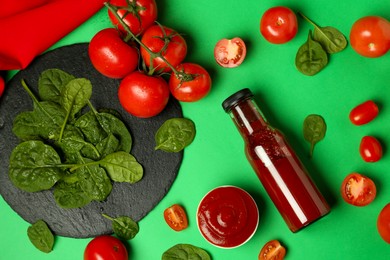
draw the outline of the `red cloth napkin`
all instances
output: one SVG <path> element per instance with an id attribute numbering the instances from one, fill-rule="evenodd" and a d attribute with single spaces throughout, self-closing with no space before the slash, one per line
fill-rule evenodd
<path id="1" fill-rule="evenodd" d="M 11 8 L 6 12 L 2 11 L 2 17 L 0 14 L 0 70 L 7 70 L 24 69 L 37 56 L 42 53 L 85 21 L 103 7 L 105 0 L 29 0 L 0 0 L 0 10 L 3 10 L 3 1 Z M 18 3 L 25 3 L 21 8 Z M 32 9 L 25 9 L 27 6 Z"/>

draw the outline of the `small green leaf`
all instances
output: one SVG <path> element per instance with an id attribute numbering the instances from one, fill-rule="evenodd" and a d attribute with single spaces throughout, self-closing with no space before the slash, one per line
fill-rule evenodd
<path id="1" fill-rule="evenodd" d="M 312 157 L 314 149 L 315 144 L 322 140 L 325 136 L 326 131 L 327 127 L 323 117 L 319 116 L 321 115 L 312 114 L 305 118 L 303 125 L 303 132 L 305 140 L 309 142 L 311 144 L 310 153 L 310 157 Z"/>
<path id="2" fill-rule="evenodd" d="M 332 54 L 339 52 L 345 49 L 347 45 L 347 41 L 345 37 L 340 31 L 333 27 L 328 26 L 326 27 L 316 27 L 314 31 L 313 39 L 321 44 L 324 49 L 327 53 Z"/>
<path id="3" fill-rule="evenodd" d="M 126 216 L 124 216 L 113 218 L 105 214 L 102 214 L 104 217 L 112 221 L 112 225 L 113 231 L 119 238 L 126 240 L 128 240 L 132 239 L 137 235 L 139 231 L 139 227 L 137 223 L 131 218 Z"/>
<path id="4" fill-rule="evenodd" d="M 156 145 L 155 150 L 159 149 L 168 152 L 179 152 L 193 142 L 196 132 L 194 123 L 190 120 L 185 118 L 173 118 L 165 121 L 161 127 L 160 127 L 156 133 L 155 138 Z"/>
<path id="5" fill-rule="evenodd" d="M 42 100 L 51 101 L 60 104 L 60 94 L 64 86 L 65 86 L 75 77 L 59 69 L 47 69 L 41 73 L 39 78 L 38 85 L 39 95 Z"/>
<path id="6" fill-rule="evenodd" d="M 316 74 L 324 68 L 328 63 L 328 57 L 326 51 L 322 48 L 321 44 L 313 40 L 311 34 L 311 30 L 309 32 L 307 40 L 299 49 L 296 56 L 295 63 L 298 70 L 302 73 L 306 75 L 311 76 Z"/>
<path id="7" fill-rule="evenodd" d="M 205 250 L 195 246 L 188 244 L 177 244 L 169 249 L 163 253 L 162 258 L 162 260 L 190 260 L 194 259 L 201 260 L 211 260 L 210 256 Z"/>
<path id="8" fill-rule="evenodd" d="M 43 252 L 48 253 L 52 251 L 54 244 L 54 236 L 51 231 L 47 225 L 43 220 L 39 220 L 28 228 L 27 233 L 30 240 L 33 245 L 38 249 Z"/>
<path id="9" fill-rule="evenodd" d="M 113 181 L 120 182 L 124 182 L 133 183 L 137 182 L 142 178 L 143 174 L 143 169 L 141 165 L 136 161 L 135 157 L 128 153 L 121 151 L 114 153 L 110 154 L 104 158 L 99 162 L 102 167 L 106 169 L 107 172 Z"/>

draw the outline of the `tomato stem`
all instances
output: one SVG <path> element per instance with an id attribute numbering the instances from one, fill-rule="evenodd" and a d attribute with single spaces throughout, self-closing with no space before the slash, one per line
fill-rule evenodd
<path id="1" fill-rule="evenodd" d="M 152 60 L 156 58 L 159 58 L 163 60 L 172 71 L 178 79 L 183 79 L 183 81 L 191 81 L 194 77 L 193 75 L 185 73 L 183 70 L 183 72 L 179 72 L 176 68 L 169 63 L 162 54 L 162 50 L 166 50 L 166 46 L 170 43 L 165 38 L 169 37 L 173 37 L 171 36 L 166 36 L 164 35 L 164 46 L 160 52 L 156 53 L 152 51 L 140 40 L 136 37 L 130 29 L 128 25 L 123 21 L 123 17 L 120 17 L 117 12 L 120 8 L 107 2 L 104 2 L 105 6 L 109 9 L 110 12 L 114 14 L 114 15 L 123 27 L 128 34 L 129 35 L 143 48 L 150 54 Z M 165 35 L 165 31 L 163 30 L 163 31 Z M 128 37 L 125 38 L 128 40 Z"/>

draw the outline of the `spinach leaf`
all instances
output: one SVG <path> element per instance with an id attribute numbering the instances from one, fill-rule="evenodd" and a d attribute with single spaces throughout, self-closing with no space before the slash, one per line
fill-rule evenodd
<path id="1" fill-rule="evenodd" d="M 107 172 L 113 181 L 119 182 L 123 182 L 134 183 L 138 181 L 142 178 L 143 174 L 143 169 L 141 165 L 136 161 L 135 157 L 128 153 L 122 151 L 118 151 L 120 152 L 113 153 L 106 156 L 106 157 L 99 161 L 99 163 L 102 167 L 106 169 Z"/>
<path id="2" fill-rule="evenodd" d="M 58 134 L 60 126 L 64 120 L 65 116 L 65 111 L 58 105 L 52 102 L 48 102 L 46 101 L 40 102 L 32 92 L 27 85 L 24 80 L 21 81 L 22 85 L 33 101 L 33 111 L 22 112 L 15 117 L 13 124 L 13 132 L 18 138 L 26 140 L 43 138 L 46 139 L 55 139 Z"/>
<path id="3" fill-rule="evenodd" d="M 119 151 L 130 152 L 132 144 L 132 138 L 127 128 L 123 122 L 113 115 L 108 113 L 96 113 L 95 115 L 98 121 L 104 130 L 105 130 L 108 135 L 114 135 L 119 141 L 119 145 L 117 150 L 115 151 Z"/>
<path id="4" fill-rule="evenodd" d="M 103 128 L 102 128 L 95 115 L 92 111 L 89 112 L 84 114 L 77 118 L 77 119 L 74 124 L 74 125 L 80 129 L 84 136 L 87 141 L 95 145 L 96 145 L 100 142 L 107 137 L 107 134 Z"/>
<path id="5" fill-rule="evenodd" d="M 31 141 L 23 142 L 14 148 L 10 156 L 9 177 L 15 186 L 27 192 L 34 192 L 51 189 L 56 182 L 62 178 L 66 171 L 64 168 L 58 166 L 61 162 L 60 158 L 54 148 L 45 144 L 41 141 Z"/>
<path id="6" fill-rule="evenodd" d="M 322 45 L 325 51 L 330 54 L 336 53 L 341 51 L 345 49 L 347 45 L 347 41 L 345 37 L 340 31 L 333 27 L 328 26 L 326 27 L 317 27 L 315 28 L 313 38 Z"/>
<path id="7" fill-rule="evenodd" d="M 347 42 L 346 38 L 339 30 L 335 28 L 330 26 L 322 27 L 319 26 L 306 16 L 304 15 L 305 14 L 299 13 L 302 17 L 312 25 L 315 27 L 314 32 L 313 39 L 321 44 L 325 51 L 330 54 L 336 53 L 342 51 L 347 46 Z"/>
<path id="8" fill-rule="evenodd" d="M 72 79 L 61 91 L 60 101 L 62 106 L 66 112 L 66 116 L 61 128 L 60 136 L 59 137 L 59 141 L 63 140 L 62 139 L 63 131 L 68 121 L 69 120 L 73 120 L 75 115 L 87 104 L 92 94 L 92 86 L 90 81 L 86 79 L 82 78 Z"/>
<path id="9" fill-rule="evenodd" d="M 310 153 L 310 157 L 312 157 L 314 149 L 315 144 L 322 140 L 325 136 L 326 130 L 326 124 L 324 119 L 320 115 L 312 114 L 305 118 L 303 125 L 303 133 L 305 140 L 309 142 L 311 144 Z"/>
<path id="10" fill-rule="evenodd" d="M 103 158 L 109 154 L 113 153 L 119 150 L 119 141 L 114 135 L 110 134 L 109 136 L 104 139 L 99 143 L 96 145 L 96 149 L 98 150 L 101 155 L 102 159 Z"/>
<path id="11" fill-rule="evenodd" d="M 188 244 L 177 244 L 169 249 L 163 253 L 162 258 L 162 260 L 195 260 L 193 259 L 202 260 L 211 260 L 210 256 L 205 250 L 195 246 Z"/>
<path id="12" fill-rule="evenodd" d="M 46 253 L 50 253 L 52 251 L 54 244 L 54 236 L 49 228 L 46 223 L 42 220 L 38 220 L 37 222 L 28 227 L 27 232 L 29 239 L 34 246 L 41 251 Z"/>
<path id="13" fill-rule="evenodd" d="M 88 165 L 87 163 L 92 161 L 84 158 L 80 158 L 80 162 L 89 166 L 78 168 L 75 172 L 79 181 L 80 187 L 88 197 L 92 200 L 102 201 L 107 198 L 110 193 L 112 189 L 112 185 L 111 181 L 107 175 L 105 170 L 98 165 Z"/>
<path id="14" fill-rule="evenodd" d="M 129 240 L 134 238 L 138 233 L 139 231 L 139 227 L 137 223 L 132 219 L 130 217 L 124 216 L 113 218 L 105 214 L 102 214 L 104 217 L 112 221 L 112 227 L 115 234 L 120 238 L 125 240 Z"/>
<path id="15" fill-rule="evenodd" d="M 312 34 L 310 30 L 309 32 L 307 40 L 299 49 L 296 56 L 295 63 L 298 70 L 304 74 L 310 76 L 314 75 L 323 69 L 328 63 L 328 57 L 326 51 L 322 48 L 321 44 L 313 40 L 311 34 Z"/>
<path id="16" fill-rule="evenodd" d="M 85 157 L 96 160 L 100 159 L 100 153 L 98 149 L 94 145 L 90 143 L 85 141 L 81 131 L 77 128 L 71 125 L 66 125 L 64 132 L 63 137 L 61 142 L 57 142 L 57 145 L 61 148 L 68 163 L 73 163 L 77 162 L 78 157 L 76 157 L 80 151 Z"/>
<path id="17" fill-rule="evenodd" d="M 60 94 L 62 89 L 75 77 L 59 69 L 48 69 L 43 71 L 40 76 L 38 82 L 38 87 L 39 95 L 41 99 L 47 101 L 51 101 L 60 104 Z"/>
<path id="18" fill-rule="evenodd" d="M 155 138 L 156 145 L 155 150 L 160 149 L 167 152 L 178 152 L 182 150 L 190 144 L 191 144 L 194 139 L 196 130 L 193 121 L 185 118 L 173 118 L 166 120 L 156 133 Z"/>
<path id="19" fill-rule="evenodd" d="M 78 181 L 77 177 L 72 176 L 73 178 L 69 177 L 66 179 L 60 181 L 55 185 L 54 190 L 54 198 L 57 204 L 61 207 L 67 209 L 75 208 L 79 208 L 84 206 L 88 204 L 92 201 L 88 195 L 83 191 Z M 74 175 L 76 174 L 71 174 Z"/>

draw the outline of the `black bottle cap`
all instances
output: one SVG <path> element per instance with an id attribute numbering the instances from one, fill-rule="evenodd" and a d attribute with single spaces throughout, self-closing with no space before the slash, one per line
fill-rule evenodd
<path id="1" fill-rule="evenodd" d="M 233 94 L 223 101 L 222 106 L 226 113 L 230 112 L 231 108 L 237 104 L 239 102 L 246 99 L 254 97 L 253 96 L 253 94 L 249 88 L 245 88 Z"/>

